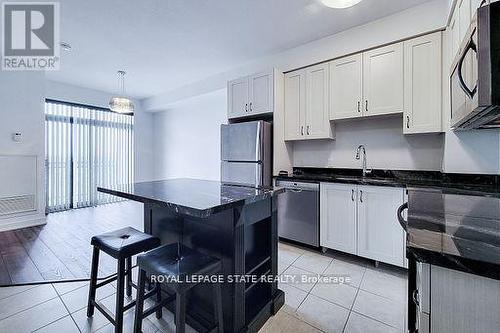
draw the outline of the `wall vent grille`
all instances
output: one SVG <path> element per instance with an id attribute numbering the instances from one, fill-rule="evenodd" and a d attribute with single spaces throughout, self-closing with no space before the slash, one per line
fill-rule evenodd
<path id="1" fill-rule="evenodd" d="M 21 196 L 16 196 L 0 198 L 0 216 L 3 215 L 14 214 L 18 213 L 31 212 L 36 210 L 35 205 L 35 195 L 23 195 Z"/>

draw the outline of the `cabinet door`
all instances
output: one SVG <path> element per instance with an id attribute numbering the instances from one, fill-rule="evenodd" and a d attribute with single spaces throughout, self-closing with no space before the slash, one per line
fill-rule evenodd
<path id="1" fill-rule="evenodd" d="M 249 113 L 253 114 L 257 114 L 268 113 L 273 112 L 274 89 L 273 88 L 273 72 L 267 72 L 249 76 Z"/>
<path id="2" fill-rule="evenodd" d="M 242 78 L 228 82 L 228 117 L 229 119 L 238 117 L 246 115 L 248 112 L 248 78 Z"/>
<path id="3" fill-rule="evenodd" d="M 329 97 L 328 99 L 329 89 L 328 64 L 320 64 L 306 68 L 306 128 L 305 130 L 307 139 L 316 139 L 331 138 L 332 136 L 329 118 Z"/>
<path id="4" fill-rule="evenodd" d="M 334 120 L 352 118 L 358 117 L 362 115 L 361 108 L 361 104 L 363 99 L 362 94 L 362 54 L 355 55 L 335 60 L 330 63 L 330 119 Z"/>
<path id="5" fill-rule="evenodd" d="M 306 98 L 305 91 L 305 70 L 299 70 L 285 74 L 285 93 L 284 91 L 285 99 L 284 105 L 285 129 L 285 140 L 301 140 L 305 138 L 305 102 Z"/>
<path id="6" fill-rule="evenodd" d="M 356 185 L 350 185 L 325 183 L 321 183 L 320 188 L 320 245 L 324 247 L 342 251 L 356 255 Z"/>
<path id="7" fill-rule="evenodd" d="M 363 82 L 364 110 L 365 115 L 379 115 L 397 113 L 403 112 L 403 97 L 404 93 L 403 89 L 404 85 L 403 74 L 403 45 L 401 42 L 391 45 L 366 52 L 363 55 Z"/>
<path id="8" fill-rule="evenodd" d="M 394 188 L 371 186 L 358 186 L 358 255 L 364 257 L 402 267 L 405 265 L 405 235 L 404 231 L 398 223 L 396 215 L 397 208 L 403 203 L 404 197 L 404 190 L 400 188 Z"/>
<path id="9" fill-rule="evenodd" d="M 450 39 L 449 37 L 451 44 L 451 56 L 452 62 L 455 57 L 456 57 L 460 47 L 460 35 L 459 26 L 458 11 L 455 11 L 450 22 L 449 28 L 450 30 Z"/>
<path id="10" fill-rule="evenodd" d="M 405 134 L 419 133 L 442 132 L 441 83 L 441 75 L 442 71 L 441 62 L 441 32 L 431 34 L 417 38 L 404 42 L 404 61 L 405 65 L 404 78 L 404 107 L 403 128 Z"/>

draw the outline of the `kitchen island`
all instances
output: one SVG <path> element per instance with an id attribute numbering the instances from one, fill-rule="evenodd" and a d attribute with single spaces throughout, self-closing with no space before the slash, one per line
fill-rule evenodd
<path id="1" fill-rule="evenodd" d="M 139 183 L 111 188 L 98 187 L 98 191 L 144 203 L 144 231 L 160 238 L 163 244 L 180 242 L 198 251 L 221 259 L 223 268 L 223 276 L 232 277 L 248 275 L 265 276 L 277 276 L 277 214 L 275 198 L 282 190 L 270 188 L 257 189 L 250 187 L 228 185 L 215 181 L 188 179 L 174 179 Z M 225 332 L 256 332 L 284 303 L 284 293 L 278 289 L 276 280 L 240 281 L 226 279 L 222 288 L 224 323 Z M 187 298 L 187 323 L 199 332 L 210 331 L 214 326 L 211 288 L 201 285 L 192 289 Z"/>

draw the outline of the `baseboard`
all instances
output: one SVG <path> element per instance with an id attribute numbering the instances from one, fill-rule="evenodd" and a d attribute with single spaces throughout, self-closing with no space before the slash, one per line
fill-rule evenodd
<path id="1" fill-rule="evenodd" d="M 1 220 L 0 218 L 0 232 L 5 231 L 13 230 L 30 227 L 42 225 L 46 224 L 46 220 L 45 216 L 41 217 L 37 215 L 38 216 L 25 216 L 21 218 L 19 217 L 11 219 Z"/>

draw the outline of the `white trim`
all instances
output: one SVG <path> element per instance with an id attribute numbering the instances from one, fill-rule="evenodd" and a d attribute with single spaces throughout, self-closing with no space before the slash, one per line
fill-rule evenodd
<path id="1" fill-rule="evenodd" d="M 2 221 L 0 219 L 0 232 L 19 229 L 24 228 L 37 226 L 46 224 L 46 217 L 44 216 L 42 217 L 30 215 L 32 216 L 24 216 L 24 219 L 20 218 L 7 219 Z"/>

